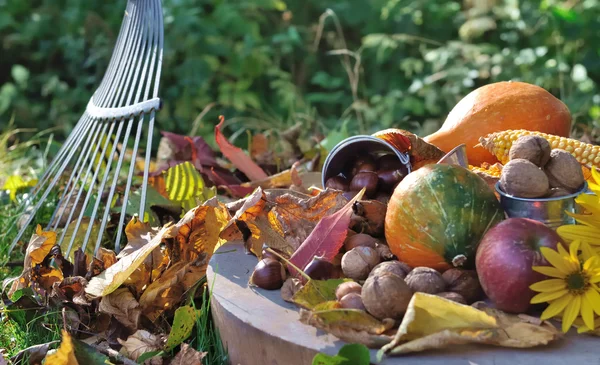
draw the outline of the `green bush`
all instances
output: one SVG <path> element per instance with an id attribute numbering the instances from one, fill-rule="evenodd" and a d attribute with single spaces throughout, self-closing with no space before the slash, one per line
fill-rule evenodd
<path id="1" fill-rule="evenodd" d="M 368 133 L 395 125 L 424 135 L 438 128 L 451 108 L 467 93 L 480 85 L 501 80 L 520 80 L 540 85 L 565 101 L 583 131 L 596 126 L 600 111 L 598 87 L 600 72 L 600 5 L 598 0 L 564 2 L 556 0 L 532 1 L 440 1 L 384 0 L 356 1 L 310 0 L 301 1 L 261 0 L 230 1 L 164 0 L 165 48 L 161 93 L 166 107 L 158 114 L 157 129 L 181 133 L 211 134 L 218 115 L 223 114 L 231 123 L 229 132 L 236 130 L 239 136 L 246 128 L 278 131 L 299 122 L 306 123 L 305 133 Z M 73 128 L 104 73 L 122 20 L 125 1 L 0 0 L 0 126 L 5 126 L 13 115 L 18 126 L 42 129 L 59 126 L 63 137 Z M 192 123 L 204 108 L 210 109 L 201 123 L 192 128 Z"/>

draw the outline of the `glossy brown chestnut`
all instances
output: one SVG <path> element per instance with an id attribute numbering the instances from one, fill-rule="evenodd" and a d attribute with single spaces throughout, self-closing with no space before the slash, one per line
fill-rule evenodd
<path id="1" fill-rule="evenodd" d="M 331 262 L 329 262 L 322 258 L 318 257 L 314 257 L 312 261 L 305 267 L 304 271 L 311 279 L 316 280 L 326 280 L 331 278 L 333 272 L 334 266 Z"/>
<path id="2" fill-rule="evenodd" d="M 377 175 L 379 179 L 379 186 L 381 191 L 392 191 L 396 186 L 407 174 L 401 169 L 396 170 L 378 170 Z"/>
<path id="3" fill-rule="evenodd" d="M 286 278 L 286 272 L 284 267 L 280 262 L 270 258 L 264 258 L 256 265 L 252 274 L 250 281 L 257 286 L 263 289 L 270 290 L 275 290 L 281 288 Z"/>
<path id="4" fill-rule="evenodd" d="M 377 169 L 382 170 L 395 170 L 403 168 L 404 166 L 397 156 L 393 154 L 385 154 L 378 158 L 377 163 Z"/>
<path id="5" fill-rule="evenodd" d="M 364 188 L 366 189 L 365 194 L 368 197 L 372 197 L 376 194 L 378 186 L 378 181 L 379 179 L 377 173 L 372 172 L 363 171 L 365 172 L 360 172 L 355 175 L 352 180 L 349 187 L 351 191 L 359 191 Z"/>
<path id="6" fill-rule="evenodd" d="M 348 191 L 349 189 L 349 181 L 345 177 L 341 176 L 338 176 L 340 175 L 329 178 L 326 182 L 325 187 L 327 188 L 344 191 Z"/>
<path id="7" fill-rule="evenodd" d="M 351 172 L 352 176 L 354 176 L 360 172 L 373 172 L 377 169 L 375 159 L 369 155 L 358 156 L 352 167 Z"/>

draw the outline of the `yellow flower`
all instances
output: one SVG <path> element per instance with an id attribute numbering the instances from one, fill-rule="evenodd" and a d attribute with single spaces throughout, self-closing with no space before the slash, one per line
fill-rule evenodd
<path id="1" fill-rule="evenodd" d="M 544 246 L 540 249 L 542 254 L 552 266 L 534 266 L 533 270 L 553 278 L 538 282 L 530 286 L 531 289 L 540 293 L 531 299 L 532 305 L 548 301 L 549 305 L 542 314 L 541 319 L 544 320 L 562 315 L 562 331 L 566 333 L 573 324 L 576 319 L 580 316 L 587 328 L 595 330 L 594 313 L 600 317 L 600 290 L 597 285 L 600 281 L 600 258 L 587 243 L 577 240 L 570 243 L 569 252 L 559 243 L 557 252 Z"/>
<path id="2" fill-rule="evenodd" d="M 582 194 L 575 199 L 576 203 L 585 209 L 586 214 L 576 214 L 565 212 L 570 216 L 574 217 L 579 224 L 575 225 L 564 225 L 558 228 L 557 232 L 565 242 L 571 242 L 575 240 L 580 240 L 594 246 L 596 252 L 600 252 L 600 173 L 595 167 L 591 169 L 593 181 L 588 181 L 588 188 L 596 195 Z"/>

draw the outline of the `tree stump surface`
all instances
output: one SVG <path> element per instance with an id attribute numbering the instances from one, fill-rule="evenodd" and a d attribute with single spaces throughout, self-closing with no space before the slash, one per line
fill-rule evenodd
<path id="1" fill-rule="evenodd" d="M 255 256 L 246 254 L 242 243 L 231 242 L 219 248 L 210 261 L 207 273 L 209 288 L 212 288 L 211 310 L 213 319 L 230 357 L 230 365 L 310 365 L 314 356 L 320 352 L 335 356 L 345 342 L 316 328 L 299 323 L 299 307 L 282 299 L 279 290 L 270 291 L 248 286 L 248 280 L 257 261 Z M 570 332 L 566 337 L 550 345 L 526 349 L 514 349 L 489 346 L 461 345 L 450 348 L 386 358 L 379 365 L 427 365 L 432 364 L 455 365 L 473 365 L 526 364 L 563 365 L 567 362 L 571 363 L 600 364 L 600 338 L 580 335 Z M 371 362 L 376 365 L 376 350 L 371 350 Z"/>

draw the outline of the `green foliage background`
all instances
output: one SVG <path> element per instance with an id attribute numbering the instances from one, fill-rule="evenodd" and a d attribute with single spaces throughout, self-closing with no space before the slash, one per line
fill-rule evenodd
<path id="1" fill-rule="evenodd" d="M 520 80 L 541 85 L 566 102 L 582 130 L 599 126 L 600 98 L 597 87 L 600 80 L 600 0 L 542 1 L 493 0 L 449 1 L 402 0 L 164 0 L 166 42 L 161 87 L 165 107 L 158 116 L 157 129 L 210 136 L 218 115 L 222 114 L 232 122 L 229 131 L 241 136 L 246 128 L 279 131 L 298 122 L 306 124 L 305 132 L 338 139 L 352 133 L 369 133 L 392 126 L 409 129 L 422 135 L 436 130 L 452 107 L 471 90 L 487 83 L 504 80 Z M 43 129 L 56 126 L 61 140 L 73 128 L 105 71 L 121 22 L 126 1 L 0 0 L 0 130 L 13 118 L 17 126 Z M 209 110 L 195 128 L 192 123 L 207 105 Z"/>

